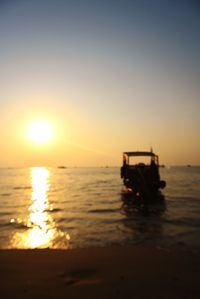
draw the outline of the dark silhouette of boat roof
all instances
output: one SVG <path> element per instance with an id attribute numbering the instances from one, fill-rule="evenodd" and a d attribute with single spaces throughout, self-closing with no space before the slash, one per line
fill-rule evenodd
<path id="1" fill-rule="evenodd" d="M 122 154 L 129 156 L 129 157 L 132 156 L 146 156 L 155 157 L 156 156 L 153 152 L 141 151 L 137 151 L 135 152 L 125 152 Z"/>

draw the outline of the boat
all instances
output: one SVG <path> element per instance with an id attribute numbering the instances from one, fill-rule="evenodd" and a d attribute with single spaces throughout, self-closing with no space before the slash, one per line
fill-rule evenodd
<path id="1" fill-rule="evenodd" d="M 145 151 L 123 152 L 123 165 L 121 168 L 121 177 L 123 180 L 124 185 L 126 189 L 132 192 L 136 195 L 142 197 L 148 198 L 158 194 L 159 190 L 165 188 L 167 182 L 160 180 L 159 167 L 159 157 L 152 151 Z M 139 163 L 134 160 L 138 160 L 139 157 Z M 147 161 L 145 164 L 144 160 Z"/>
<path id="2" fill-rule="evenodd" d="M 64 166 L 59 166 L 56 168 L 61 169 L 66 169 L 68 167 Z"/>

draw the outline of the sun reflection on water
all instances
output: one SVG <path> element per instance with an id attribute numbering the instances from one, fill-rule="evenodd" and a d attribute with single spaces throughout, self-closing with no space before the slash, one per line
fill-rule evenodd
<path id="1" fill-rule="evenodd" d="M 57 238 L 63 238 L 69 241 L 70 238 L 69 235 L 65 236 L 65 234 L 59 231 L 58 231 L 50 213 L 51 209 L 48 198 L 48 193 L 50 186 L 50 172 L 47 168 L 43 167 L 35 167 L 31 169 L 31 183 L 32 187 L 31 204 L 29 208 L 29 216 L 26 224 L 27 230 L 23 232 L 17 232 L 14 237 L 12 243 L 13 247 L 24 248 L 42 248 L 53 247 L 54 240 Z"/>
<path id="2" fill-rule="evenodd" d="M 47 246 L 53 238 L 55 232 L 52 226 L 52 220 L 49 215 L 47 211 L 49 207 L 48 197 L 49 183 L 49 179 L 50 173 L 48 169 L 43 167 L 36 167 L 32 169 L 31 175 L 32 191 L 33 189 L 31 198 L 32 204 L 29 209 L 30 213 L 29 224 L 32 228 L 28 233 L 26 240 L 28 247 L 36 247 Z"/>

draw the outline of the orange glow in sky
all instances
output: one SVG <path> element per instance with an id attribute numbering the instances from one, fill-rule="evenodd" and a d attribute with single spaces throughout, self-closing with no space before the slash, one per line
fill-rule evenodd
<path id="1" fill-rule="evenodd" d="M 121 165 L 123 151 L 148 151 L 152 147 L 155 153 L 159 155 L 161 164 L 176 165 L 200 165 L 200 140 L 199 136 L 200 124 L 199 112 L 200 108 L 199 96 L 200 92 L 200 42 L 199 38 L 200 24 L 199 12 L 194 1 L 134 1 L 124 0 L 118 1 L 96 0 L 90 1 L 31 0 L 27 1 L 0 1 L 0 37 L 1 43 L 0 66 L 0 124 L 1 130 L 0 167 L 51 166 L 63 165 L 72 166 L 117 166 Z"/>

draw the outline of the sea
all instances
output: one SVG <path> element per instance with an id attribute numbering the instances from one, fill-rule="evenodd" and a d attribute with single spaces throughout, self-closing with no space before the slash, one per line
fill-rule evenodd
<path id="1" fill-rule="evenodd" d="M 152 203 L 148 203 L 136 200 L 124 189 L 119 167 L 85 167 L 81 168 L 71 167 L 50 168 L 46 167 L 18 168 L 0 168 L 0 249 L 30 249 L 37 248 L 66 249 L 90 247 L 100 247 L 116 245 L 124 246 L 134 244 L 152 245 L 168 250 L 178 249 L 197 252 L 200 248 L 200 167 L 195 166 L 187 167 L 160 167 L 161 179 L 165 180 L 167 184 L 166 188 L 162 190 L 162 199 Z"/>

